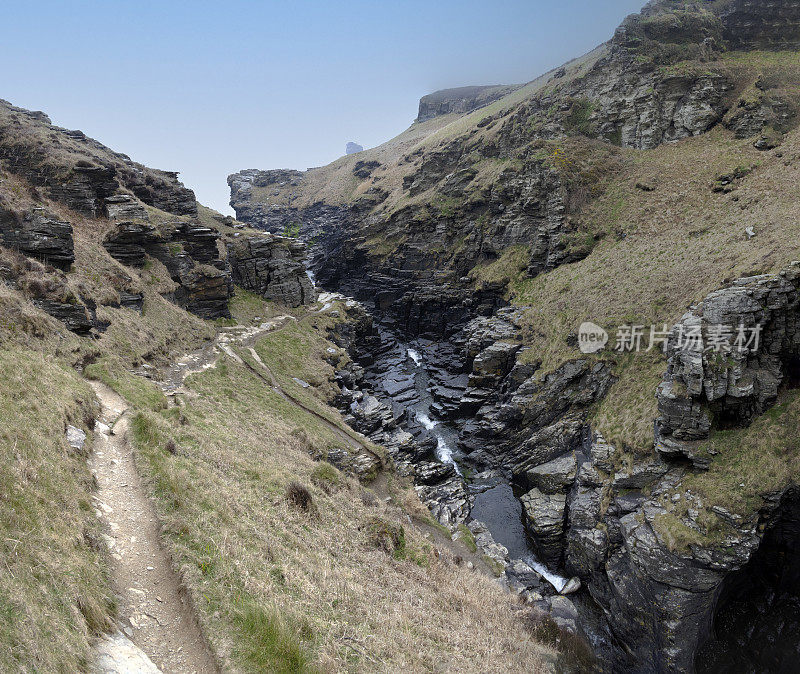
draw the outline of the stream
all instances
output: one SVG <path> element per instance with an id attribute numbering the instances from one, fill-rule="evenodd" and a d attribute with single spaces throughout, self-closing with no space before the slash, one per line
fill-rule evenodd
<path id="1" fill-rule="evenodd" d="M 458 421 L 440 417 L 442 407 L 433 390 L 466 384 L 466 376 L 444 372 L 441 366 L 443 345 L 423 338 L 405 341 L 385 326 L 379 325 L 380 346 L 372 355 L 374 361 L 365 365 L 365 379 L 378 399 L 390 405 L 401 427 L 422 442 L 430 438 L 436 441 L 434 453 L 436 461 L 452 466 L 474 500 L 469 518 L 485 524 L 495 542 L 507 548 L 509 560 L 521 560 L 536 571 L 560 593 L 569 580 L 550 570 L 538 560 L 529 542 L 523 519 L 522 505 L 514 491 L 507 476 L 494 470 L 477 473 L 467 458 L 458 449 L 459 430 Z"/>

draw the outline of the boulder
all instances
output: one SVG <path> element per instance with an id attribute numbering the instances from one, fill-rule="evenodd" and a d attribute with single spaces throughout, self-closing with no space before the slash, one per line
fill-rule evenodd
<path id="1" fill-rule="evenodd" d="M 574 453 L 570 453 L 528 470 L 525 474 L 528 484 L 546 494 L 554 494 L 567 491 L 575 481 L 577 470 L 577 461 Z"/>

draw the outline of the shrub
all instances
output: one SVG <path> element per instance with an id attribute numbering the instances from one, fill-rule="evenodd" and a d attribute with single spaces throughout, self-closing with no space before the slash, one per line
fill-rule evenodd
<path id="1" fill-rule="evenodd" d="M 30 298 L 39 299 L 46 297 L 48 293 L 48 288 L 44 279 L 35 277 L 26 280 L 26 288 L 27 294 Z"/>
<path id="2" fill-rule="evenodd" d="M 462 541 L 469 551 L 473 553 L 477 552 L 477 545 L 474 537 L 472 533 L 464 523 L 458 525 L 457 530 L 458 534 L 458 539 Z"/>
<path id="3" fill-rule="evenodd" d="M 597 662 L 591 646 L 581 637 L 560 627 L 550 616 L 537 611 L 531 613 L 527 625 L 534 639 L 539 642 L 556 648 L 561 656 L 559 671 L 572 672 L 589 672 L 596 671 Z"/>
<path id="4" fill-rule="evenodd" d="M 313 499 L 308 489 L 299 483 L 295 482 L 291 482 L 286 489 L 286 499 L 290 505 L 304 511 L 310 511 L 313 507 Z"/>
<path id="5" fill-rule="evenodd" d="M 389 522 L 379 517 L 374 517 L 369 520 L 365 526 L 367 537 L 367 542 L 370 547 L 382 550 L 390 554 L 394 554 L 399 551 L 405 549 L 405 532 L 403 527 Z"/>
<path id="6" fill-rule="evenodd" d="M 374 507 L 378 505 L 378 500 L 373 492 L 365 489 L 361 491 L 360 496 L 362 504 L 368 507 Z"/>

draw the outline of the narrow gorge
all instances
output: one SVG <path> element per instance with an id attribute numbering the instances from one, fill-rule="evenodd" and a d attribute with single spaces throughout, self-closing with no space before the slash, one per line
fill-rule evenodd
<path id="1" fill-rule="evenodd" d="M 604 671 L 785 671 L 800 659 L 796 621 L 795 444 L 778 428 L 794 417 L 797 366 L 798 277 L 796 243 L 782 238 L 789 207 L 768 175 L 796 169 L 795 129 L 796 33 L 800 8 L 793 2 L 752 3 L 741 0 L 727 3 L 653 3 L 625 21 L 608 44 L 520 88 L 443 91 L 421 100 L 418 121 L 392 142 L 308 172 L 247 170 L 228 177 L 237 218 L 271 233 L 294 230 L 310 245 L 310 269 L 320 287 L 358 299 L 348 333 L 333 336 L 354 361 L 337 374 L 341 407 L 351 425 L 388 449 L 400 471 L 413 476 L 420 497 L 456 537 L 470 532 L 512 591 L 591 643 Z M 641 354 L 613 350 L 613 335 L 628 323 L 656 326 L 662 342 Z M 712 354 L 707 346 L 718 331 L 732 335 L 745 327 L 759 331 L 760 347 Z M 600 353 L 580 353 L 577 329 L 582 320 L 600 323 L 612 337 Z M 702 338 L 695 345 L 680 338 L 693 330 Z M 765 264 L 758 251 L 781 250 Z"/>
<path id="2" fill-rule="evenodd" d="M 365 57 L 359 23 L 334 36 L 345 12 L 309 22 L 303 4 L 215 13 L 207 51 L 230 50 L 205 71 L 182 42 L 162 41 L 216 85 L 222 123 L 186 143 L 147 134 L 160 153 L 187 151 L 208 167 L 235 217 L 205 206 L 176 172 L 154 169 L 40 113 L 0 100 L 0 605 L 0 672 L 179 673 L 199 672 L 524 672 L 570 674 L 782 674 L 800 671 L 800 92 L 800 0 L 651 0 L 597 47 L 525 83 L 456 86 L 423 95 L 408 129 L 378 146 L 367 147 L 368 128 L 342 127 L 339 159 L 310 169 L 276 168 L 289 144 L 294 167 L 306 151 L 286 141 L 305 119 L 336 115 L 334 99 L 308 111 L 296 81 L 288 98 L 274 78 L 326 67 L 310 28 L 335 39 L 336 62 L 382 63 L 392 43 Z M 193 21 L 172 25 L 165 7 L 163 22 L 198 45 Z M 197 85 L 174 68 L 169 91 Z M 115 13 L 113 37 L 125 45 L 129 31 Z M 414 24 L 416 56 L 434 59 Z M 219 178 L 251 157 L 264 164 Z M 275 146 L 265 153 L 255 131 Z"/>

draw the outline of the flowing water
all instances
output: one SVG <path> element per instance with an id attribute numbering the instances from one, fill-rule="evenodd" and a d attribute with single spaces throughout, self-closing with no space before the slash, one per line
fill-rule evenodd
<path id="1" fill-rule="evenodd" d="M 453 466 L 457 474 L 462 477 L 471 473 L 469 459 L 458 450 L 459 430 L 454 422 L 437 418 L 432 409 L 435 401 L 431 391 L 433 380 L 429 370 L 435 366 L 427 362 L 425 341 L 407 343 L 397 340 L 391 332 L 380 329 L 382 347 L 373 366 L 367 368 L 368 376 L 379 397 L 391 403 L 396 415 L 407 430 L 416 435 L 429 435 L 436 440 L 435 456 L 439 461 Z M 541 574 L 559 592 L 568 581 L 540 563 L 530 545 L 523 521 L 522 506 L 507 478 L 497 471 L 465 479 L 470 490 L 475 496 L 471 517 L 485 523 L 496 542 L 506 547 L 512 560 L 521 559 Z"/>

